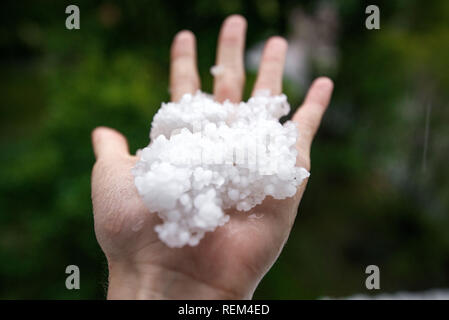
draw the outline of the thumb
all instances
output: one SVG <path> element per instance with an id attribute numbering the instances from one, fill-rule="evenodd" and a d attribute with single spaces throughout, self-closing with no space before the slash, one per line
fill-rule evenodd
<path id="1" fill-rule="evenodd" d="M 93 130 L 92 135 L 92 142 L 95 155 L 96 159 L 103 158 L 112 158 L 129 155 L 128 145 L 125 137 L 119 132 L 113 129 L 106 127 L 98 127 Z"/>

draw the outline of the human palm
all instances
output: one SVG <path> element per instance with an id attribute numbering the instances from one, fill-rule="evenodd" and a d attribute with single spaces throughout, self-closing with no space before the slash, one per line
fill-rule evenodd
<path id="1" fill-rule="evenodd" d="M 247 212 L 229 211 L 229 222 L 206 235 L 196 247 L 170 248 L 160 241 L 153 227 L 162 222 L 157 215 L 148 211 L 144 205 L 134 185 L 131 170 L 138 158 L 129 154 L 126 139 L 115 130 L 99 126 L 92 134 L 94 149 L 97 160 L 92 173 L 92 196 L 96 237 L 107 258 L 109 269 L 109 283 L 108 298 L 160 298 L 179 299 L 250 298 L 261 279 L 276 260 L 289 235 L 306 182 L 301 185 L 294 197 L 278 200 L 268 197 L 259 205 Z M 222 71 L 214 78 L 214 98 L 219 101 L 229 100 L 235 102 L 241 101 L 244 82 L 244 67 L 243 62 L 246 22 L 242 16 L 233 15 L 226 19 L 220 31 L 216 63 Z M 311 143 L 331 96 L 333 85 L 328 78 L 318 78 L 312 85 L 303 104 L 291 119 L 299 124 L 300 134 L 297 145 L 298 152 L 297 165 L 310 169 L 309 155 Z M 177 101 L 184 93 L 192 93 L 199 89 L 199 79 L 196 67 L 195 35 L 188 31 L 181 31 L 174 39 L 171 50 L 170 88 L 173 101 Z M 282 76 L 287 45 L 286 41 L 279 37 L 272 37 L 266 42 L 254 90 L 267 89 L 274 95 L 282 92 Z"/>

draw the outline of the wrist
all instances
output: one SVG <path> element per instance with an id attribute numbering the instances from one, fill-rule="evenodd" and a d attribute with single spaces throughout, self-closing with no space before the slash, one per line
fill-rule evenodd
<path id="1" fill-rule="evenodd" d="M 154 282 L 152 279 L 151 273 L 142 272 L 131 265 L 115 263 L 114 264 L 108 263 L 109 268 L 107 300 L 142 300 L 165 299 L 161 292 L 158 292 L 153 289 Z"/>
<path id="2" fill-rule="evenodd" d="M 107 298 L 111 300 L 122 299 L 138 300 L 171 299 L 175 300 L 182 299 L 245 299 L 246 297 L 227 290 L 220 289 L 177 271 L 171 270 L 158 266 L 151 265 L 139 266 L 127 264 L 109 262 L 109 280 Z"/>

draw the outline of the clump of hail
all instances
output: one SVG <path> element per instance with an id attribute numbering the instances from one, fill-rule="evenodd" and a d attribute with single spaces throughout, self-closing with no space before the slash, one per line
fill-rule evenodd
<path id="1" fill-rule="evenodd" d="M 199 92 L 184 95 L 179 102 L 163 103 L 153 120 L 150 135 L 151 143 L 139 153 L 140 159 L 132 170 L 137 190 L 150 212 L 157 213 L 163 222 L 155 227 L 160 239 L 170 247 L 196 246 L 205 234 L 225 224 L 229 219 L 229 215 L 224 212 L 234 207 L 238 211 L 248 211 L 263 201 L 267 195 L 277 199 L 283 199 L 294 195 L 298 187 L 309 174 L 308 170 L 296 166 L 297 152 L 295 146 L 298 133 L 296 125 L 289 120 L 282 125 L 279 121 L 280 117 L 289 114 L 290 108 L 285 95 L 270 96 L 269 92 L 260 91 L 247 102 L 235 103 L 214 101 L 212 96 Z"/>

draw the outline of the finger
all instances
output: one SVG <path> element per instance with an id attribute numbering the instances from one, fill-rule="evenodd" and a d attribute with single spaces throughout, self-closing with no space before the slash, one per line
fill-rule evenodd
<path id="1" fill-rule="evenodd" d="M 257 90 L 270 90 L 271 95 L 276 95 L 282 93 L 282 80 L 285 61 L 288 45 L 287 41 L 281 37 L 275 36 L 268 40 L 265 46 L 262 57 L 256 82 L 253 91 L 253 96 Z"/>
<path id="2" fill-rule="evenodd" d="M 246 29 L 246 19 L 239 15 L 232 15 L 225 20 L 222 26 L 219 37 L 217 53 L 216 64 L 219 68 L 220 72 L 214 77 L 214 88 L 213 92 L 216 100 L 221 102 L 227 99 L 233 102 L 237 102 L 241 101 L 245 77 L 244 70 L 244 49 Z"/>
<path id="3" fill-rule="evenodd" d="M 96 159 L 105 158 L 114 158 L 129 155 L 128 146 L 126 139 L 122 134 L 115 130 L 110 128 L 104 127 L 97 127 L 92 133 L 92 139 L 93 147 Z"/>
<path id="4" fill-rule="evenodd" d="M 330 101 L 333 89 L 333 84 L 332 80 L 326 77 L 319 77 L 312 84 L 301 107 L 297 110 L 292 119 L 292 120 L 298 124 L 300 134 L 298 139 L 297 146 L 300 155 L 308 158 L 310 153 L 310 148 L 314 137 L 319 126 L 324 113 L 326 110 Z"/>
<path id="5" fill-rule="evenodd" d="M 170 82 L 171 101 L 178 101 L 185 93 L 194 93 L 199 89 L 200 85 L 199 77 L 197 69 L 196 56 L 196 43 L 194 34 L 189 31 L 185 30 L 178 33 L 175 37 L 172 44 L 171 51 Z"/>

